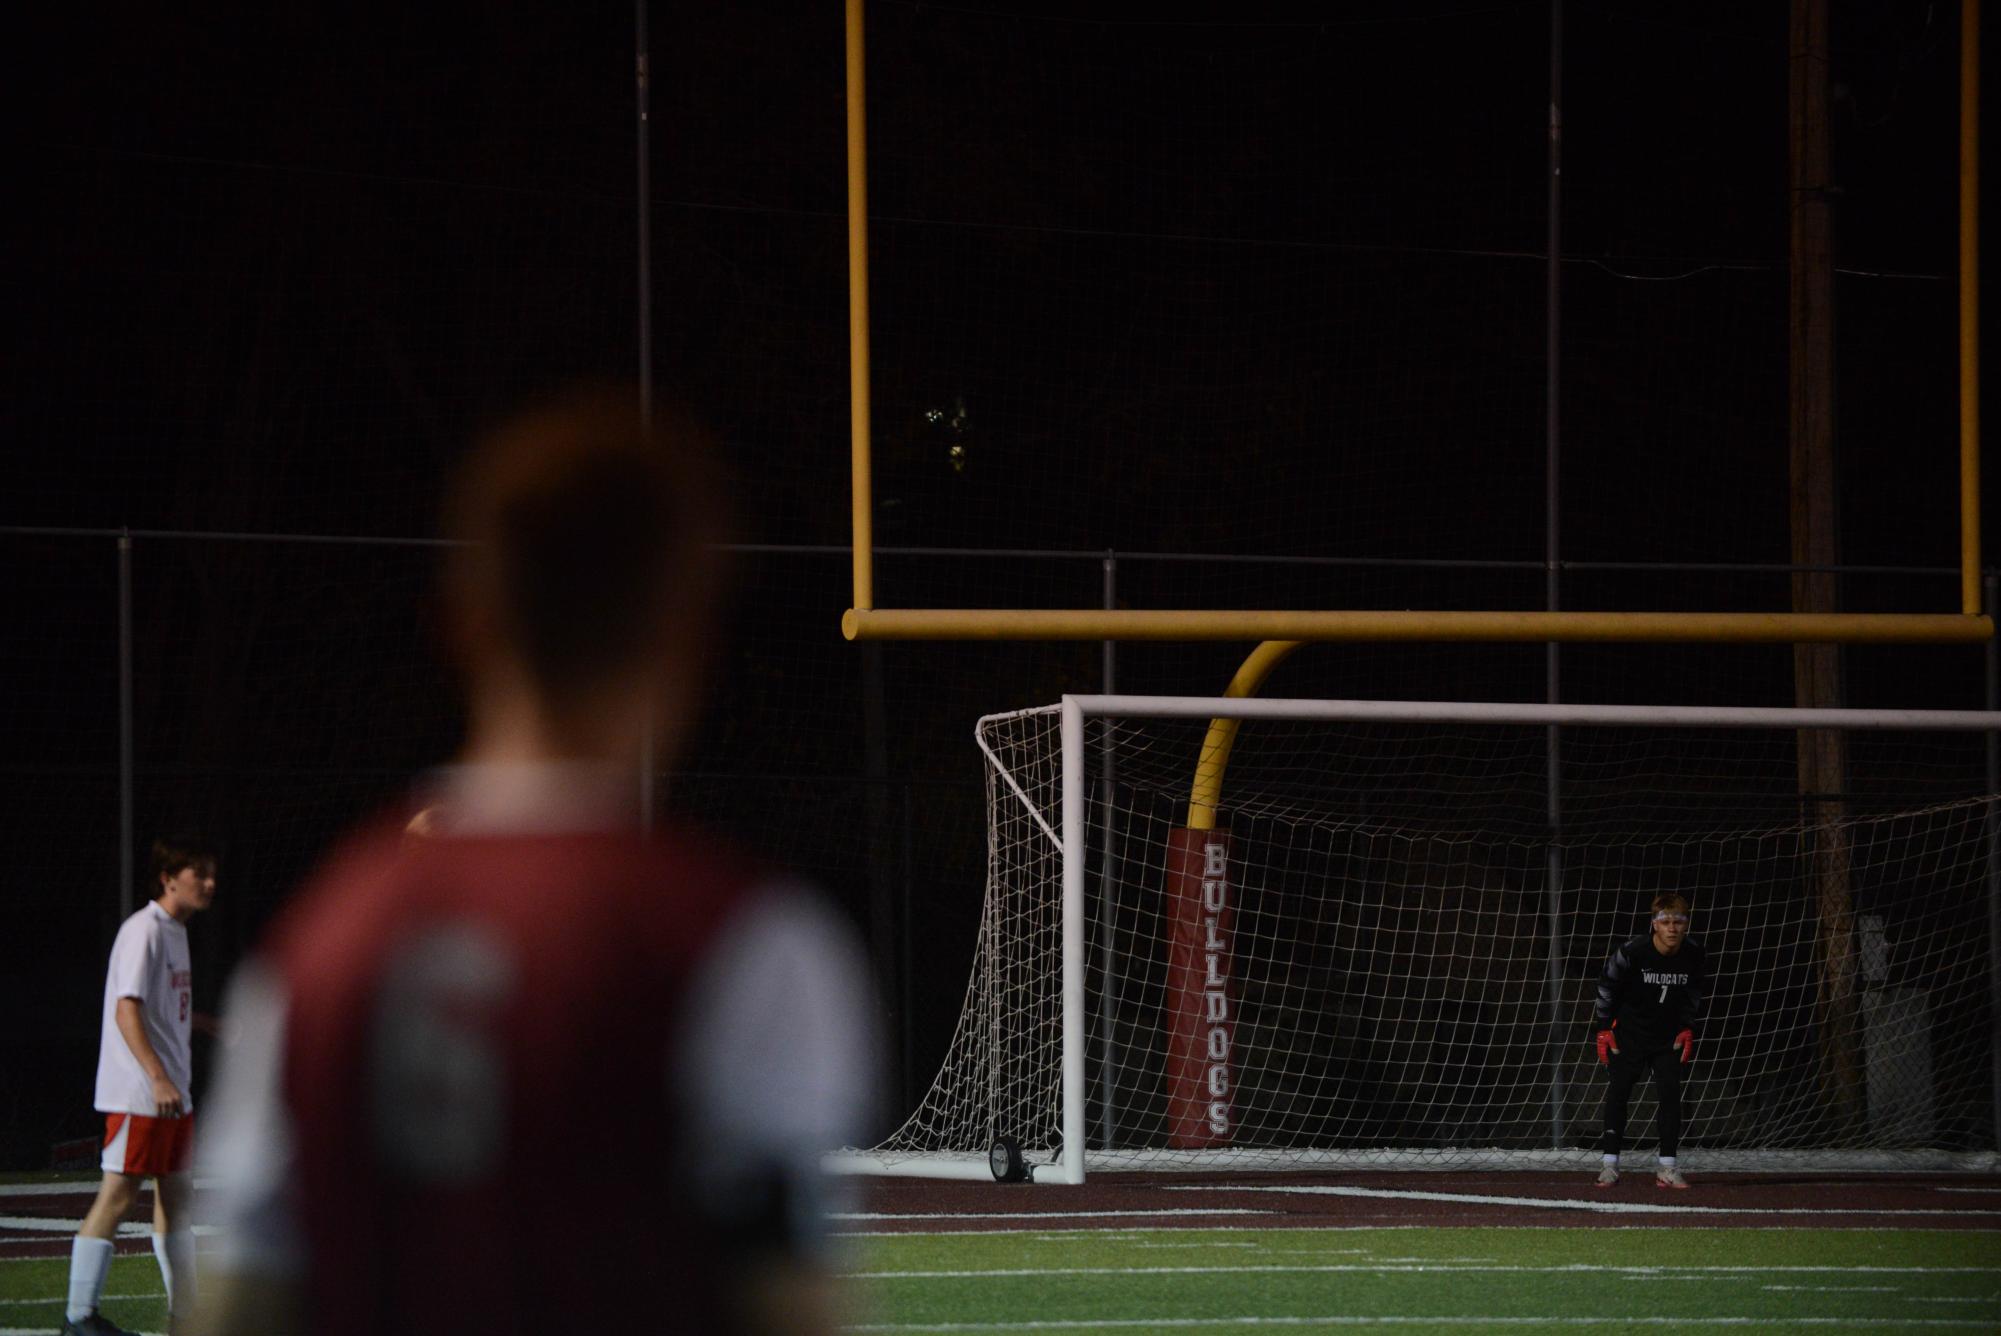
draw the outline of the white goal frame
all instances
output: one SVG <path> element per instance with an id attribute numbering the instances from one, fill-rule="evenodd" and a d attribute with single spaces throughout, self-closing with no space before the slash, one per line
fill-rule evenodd
<path id="1" fill-rule="evenodd" d="M 2001 711 L 1697 706 L 1670 706 L 1232 698 L 1092 694 L 1063 696 L 1060 707 L 1062 786 L 1060 843 L 1063 853 L 1060 1016 L 1061 1152 L 1056 1161 L 1028 1166 L 1031 1182 L 1081 1185 L 1086 1175 L 1085 1057 L 1087 1048 L 1085 922 L 1087 811 L 1085 721 L 1097 717 L 1403 723 L 1455 723 L 1576 727 L 1621 726 L 1668 728 L 1817 729 L 2001 733 Z M 851 1149 L 826 1156 L 822 1165 L 831 1172 L 988 1181 L 994 1176 L 986 1156 L 974 1153 L 893 1154 Z M 1296 1167 L 1381 1167 L 1381 1156 L 1370 1152 L 1306 1152 Z M 1849 1168 L 1967 1167 L 1960 1155 L 1951 1166 L 1925 1163 L 1890 1152 L 1875 1157 L 1864 1151 Z M 1574 1157 L 1559 1152 L 1508 1152 L 1513 1166 L 1570 1167 Z M 1177 1157 L 1176 1167 L 1199 1168 L 1222 1157 L 1196 1150 Z M 1100 1170 L 1118 1169 L 1118 1151 L 1100 1157 Z M 1992 1169 L 2001 1158 L 1999 1151 L 1975 1156 Z M 1997 1099 L 2001 1099 L 2001 1071 L 1996 1071 Z"/>

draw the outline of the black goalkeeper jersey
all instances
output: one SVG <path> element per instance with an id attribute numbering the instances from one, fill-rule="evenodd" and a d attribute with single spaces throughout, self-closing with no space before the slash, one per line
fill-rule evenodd
<path id="1" fill-rule="evenodd" d="M 1702 1015 L 1708 975 L 1707 953 L 1694 940 L 1685 940 L 1671 957 L 1658 952 L 1649 933 L 1635 938 L 1618 947 L 1607 960 L 1599 981 L 1593 1019 L 1594 1030 L 1603 1030 L 1616 1018 L 1619 1049 L 1640 1055 L 1669 1047 L 1681 1029 L 1696 1030 Z"/>

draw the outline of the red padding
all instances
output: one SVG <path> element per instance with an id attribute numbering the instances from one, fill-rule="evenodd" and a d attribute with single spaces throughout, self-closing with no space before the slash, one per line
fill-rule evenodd
<path id="1" fill-rule="evenodd" d="M 1231 986 L 1233 911 L 1226 832 L 1177 829 L 1169 837 L 1164 903 L 1168 948 L 1164 1011 L 1168 1146 L 1177 1149 L 1230 1145 L 1235 1129 L 1232 1055 L 1234 1046 L 1235 1000 Z"/>

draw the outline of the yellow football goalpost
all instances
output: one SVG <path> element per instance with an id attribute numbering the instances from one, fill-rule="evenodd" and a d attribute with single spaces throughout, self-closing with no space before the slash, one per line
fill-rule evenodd
<path id="1" fill-rule="evenodd" d="M 841 619 L 848 640 L 1140 640 L 1524 642 L 1975 643 L 1993 637 L 1993 620 L 1981 610 L 1979 508 L 1977 168 L 1978 164 L 1978 0 L 1963 0 L 1960 126 L 1959 315 L 1961 613 L 1882 614 L 1769 612 L 1503 611 L 1016 609 L 882 609 L 874 606 L 863 0 L 846 0 L 848 238 L 851 354 L 852 604 Z"/>
<path id="2" fill-rule="evenodd" d="M 1960 612 L 1932 613 L 1366 610 L 1070 609 L 896 609 L 874 605 L 867 195 L 863 0 L 846 0 L 848 242 L 851 373 L 852 603 L 840 622 L 848 640 L 1016 640 L 1243 641 L 1257 644 L 1223 694 L 1236 698 L 1254 696 L 1273 669 L 1305 642 L 1641 642 L 1804 644 L 1972 644 L 1993 639 L 1994 619 L 1982 606 L 1978 362 L 1978 70 L 1979 0 L 1962 0 L 1959 145 L 1958 298 Z M 1192 779 L 1184 837 L 1195 850 L 1216 830 L 1224 776 L 1242 717 L 1211 718 Z M 1064 919 L 1064 1087 L 1082 1087 L 1081 927 L 1067 908 Z M 1063 1133 L 1068 1181 L 1081 1181 L 1082 1104 L 1080 1095 L 1065 1104 Z M 1065 871 L 1065 902 L 1081 903 L 1082 863 Z M 1065 789 L 1065 831 L 1081 827 L 1081 806 Z M 1845 941 L 1852 930 L 1844 913 L 1835 912 L 1831 930 Z M 1065 758 L 1074 744 L 1067 720 L 1075 703 L 1066 698 Z M 2001 942 L 2001 900 L 1996 900 L 1993 933 Z M 1996 1064 L 1995 1101 L 2001 1110 L 2001 1064 Z M 1830 884 L 1846 887 L 1846 868 L 1829 877 Z"/>

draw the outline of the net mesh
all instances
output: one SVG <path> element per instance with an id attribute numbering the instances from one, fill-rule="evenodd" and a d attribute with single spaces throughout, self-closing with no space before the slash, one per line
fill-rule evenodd
<path id="1" fill-rule="evenodd" d="M 1694 903 L 1693 937 L 1709 952 L 1713 977 L 1696 1059 L 1683 1082 L 1684 1153 L 1751 1165 L 1822 1153 L 1931 1157 L 1993 1148 L 1987 1049 L 1962 1037 L 1987 1034 L 1987 905 L 1995 798 L 1942 791 L 1958 736 L 1848 734 L 1854 775 L 1901 774 L 1903 783 L 1800 803 L 1787 731 L 1566 729 L 1564 807 L 1580 816 L 1557 840 L 1549 836 L 1544 728 L 1250 721 L 1239 733 L 1213 841 L 1228 850 L 1222 965 L 1206 967 L 1230 1027 L 1200 1058 L 1223 1068 L 1192 1105 L 1198 1125 L 1217 1101 L 1227 1134 L 1190 1137 L 1174 1069 L 1178 1013 L 1203 1008 L 1174 962 L 1189 933 L 1171 885 L 1204 721 L 1088 720 L 1085 1103 L 1089 1167 L 1282 1167 L 1345 1162 L 1436 1168 L 1583 1159 L 1597 1143 L 1605 1087 L 1588 1040 L 1596 977 L 1613 947 L 1643 933 L 1652 895 L 1677 890 Z M 995 1136 L 1016 1137 L 1035 1160 L 1061 1151 L 1061 718 L 1054 708 L 984 718 L 989 825 L 986 898 L 965 1005 L 940 1075 L 907 1123 L 875 1151 L 882 1161 L 982 1155 Z M 1636 1092 L 1628 1145 L 1651 1144 L 1652 1093 Z"/>

